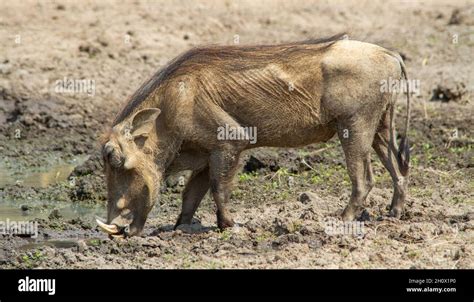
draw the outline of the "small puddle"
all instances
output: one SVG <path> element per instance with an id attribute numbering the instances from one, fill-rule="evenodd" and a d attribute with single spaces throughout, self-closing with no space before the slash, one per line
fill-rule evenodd
<path id="1" fill-rule="evenodd" d="M 76 167 L 72 165 L 60 165 L 55 167 L 49 171 L 40 173 L 34 173 L 26 177 L 23 181 L 23 185 L 27 186 L 44 188 L 49 185 L 61 182 L 66 180 L 74 169 Z"/>
<path id="2" fill-rule="evenodd" d="M 78 241 L 76 240 L 49 240 L 47 241 L 43 241 L 36 243 L 30 243 L 20 246 L 20 250 L 26 250 L 33 249 L 45 246 L 50 246 L 60 248 L 70 248 L 78 246 Z"/>
<path id="3" fill-rule="evenodd" d="M 65 181 L 67 180 L 70 174 L 74 169 L 77 166 L 83 163 L 87 160 L 87 156 L 74 158 L 70 163 L 61 163 L 48 167 L 46 171 L 34 172 L 25 172 L 20 174 L 5 167 L 6 164 L 0 163 L 0 189 L 10 185 L 19 184 L 29 187 L 44 188 L 50 185 Z"/>
<path id="4" fill-rule="evenodd" d="M 97 216 L 102 217 L 106 217 L 106 207 L 102 204 L 95 204 L 76 202 L 69 202 L 54 200 L 34 200 L 29 197 L 21 198 L 14 201 L 3 198 L 1 189 L 0 191 L 0 221 L 6 223 L 7 221 L 12 222 L 25 222 L 37 219 L 43 219 L 48 220 L 53 211 L 57 211 L 56 216 L 65 221 L 79 218 L 86 222 L 95 224 L 95 219 Z M 53 158 L 54 164 L 47 167 L 22 169 L 21 167 L 6 161 L 0 161 L 0 189 L 18 184 L 24 187 L 43 188 L 59 183 L 67 181 L 69 176 L 76 166 L 80 165 L 87 160 L 87 156 L 74 158 L 66 162 L 58 162 Z M 37 248 L 44 246 L 50 246 L 58 248 L 72 248 L 79 245 L 79 241 L 83 240 L 88 245 L 97 245 L 101 238 L 76 239 L 66 238 L 58 238 L 46 240 L 38 240 L 31 238 L 31 242 L 21 246 L 19 250 L 27 250 Z M 38 223 L 38 229 L 41 229 L 41 223 Z M 17 188 L 22 191 L 22 187 Z"/>
<path id="5" fill-rule="evenodd" d="M 75 218 L 80 218 L 87 221 L 94 221 L 95 214 L 102 217 L 105 215 L 105 207 L 101 205 L 82 203 L 65 202 L 54 200 L 32 200 L 28 198 L 14 201 L 3 199 L 0 190 L 0 220 L 4 222 L 7 218 L 11 221 L 29 221 L 38 218 L 46 220 L 53 210 L 57 208 L 59 216 L 63 219 L 68 220 Z M 32 171 L 32 169 L 25 171 L 14 171 L 15 167 L 11 168 L 7 169 L 5 162 L 0 162 L 0 188 L 4 188 L 19 183 L 24 187 L 43 188 L 47 187 L 51 185 L 66 181 L 74 168 L 87 160 L 88 156 L 81 156 L 73 159 L 67 162 L 61 162 L 49 167 L 43 171 Z"/>
<path id="6" fill-rule="evenodd" d="M 37 218 L 46 220 L 53 210 L 57 209 L 60 219 L 69 220 L 76 218 L 80 218 L 85 221 L 90 222 L 95 222 L 95 216 L 106 217 L 106 210 L 104 205 L 62 202 L 56 201 L 39 201 L 10 202 L 1 201 L 0 206 L 0 221 L 4 221 L 8 219 L 11 221 L 30 221 Z M 22 210 L 22 206 L 28 207 L 28 210 Z"/>
<path id="7" fill-rule="evenodd" d="M 19 205 L 14 203 L 0 203 L 0 221 L 6 224 L 10 222 L 14 222 L 23 223 L 27 221 L 31 221 L 38 218 L 47 220 L 52 211 L 57 209 L 59 215 L 61 219 L 66 221 L 79 218 L 87 223 L 95 224 L 95 216 L 106 217 L 106 210 L 103 205 L 57 202 L 32 202 L 28 203 L 30 209 L 25 211 L 21 209 Z M 27 250 L 37 248 L 44 246 L 49 246 L 59 248 L 72 248 L 79 245 L 78 239 L 56 239 L 44 240 L 31 238 L 32 242 L 20 246 L 20 250 Z M 86 245 L 96 245 L 98 239 L 90 238 L 86 240 Z M 37 224 L 38 232 L 42 227 L 41 222 Z M 22 202 L 22 205 L 27 204 Z"/>

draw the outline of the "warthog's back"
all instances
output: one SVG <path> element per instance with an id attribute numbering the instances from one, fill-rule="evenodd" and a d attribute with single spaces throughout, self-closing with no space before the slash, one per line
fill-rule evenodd
<path id="1" fill-rule="evenodd" d="M 225 114 L 241 126 L 257 127 L 258 136 L 257 146 L 297 146 L 329 139 L 334 135 L 333 121 L 339 116 L 351 113 L 359 108 L 366 100 L 364 96 L 368 93 L 378 93 L 376 85 L 390 74 L 395 74 L 394 64 L 387 69 L 387 61 L 395 63 L 393 59 L 386 55 L 382 47 L 356 41 L 335 39 L 321 43 L 298 43 L 270 46 L 247 47 L 231 46 L 216 46 L 191 50 L 177 59 L 155 76 L 155 83 L 159 88 L 161 97 L 157 100 L 150 99 L 160 103 L 155 105 L 147 104 L 148 107 L 159 107 L 169 112 L 170 122 L 187 121 L 176 125 L 184 135 L 195 136 L 196 124 L 206 121 L 209 131 L 215 131 L 221 122 L 212 116 Z M 154 87 L 153 82 L 147 86 Z"/>

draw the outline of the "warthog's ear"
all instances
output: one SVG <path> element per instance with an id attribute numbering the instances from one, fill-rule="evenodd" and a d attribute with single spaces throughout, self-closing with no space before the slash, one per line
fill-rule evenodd
<path id="1" fill-rule="evenodd" d="M 131 134 L 133 138 L 141 136 L 147 136 L 152 130 L 157 118 L 161 111 L 160 109 L 156 108 L 151 108 L 145 109 L 139 111 L 132 117 L 130 134 Z"/>
<path id="2" fill-rule="evenodd" d="M 141 110 L 135 113 L 131 119 L 128 130 L 128 134 L 138 148 L 142 148 L 150 132 L 152 131 L 157 118 L 160 113 L 160 109 L 154 108 L 150 108 Z M 131 169 L 136 166 L 136 159 L 137 159 L 135 154 L 129 153 L 131 154 L 127 154 L 124 164 L 124 169 Z"/>

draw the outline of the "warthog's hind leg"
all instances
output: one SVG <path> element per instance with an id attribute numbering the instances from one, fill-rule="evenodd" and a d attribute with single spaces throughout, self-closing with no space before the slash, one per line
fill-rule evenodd
<path id="1" fill-rule="evenodd" d="M 390 125 L 390 110 L 388 110 L 383 116 L 377 133 L 376 133 L 374 138 L 373 147 L 385 168 L 388 170 L 392 178 L 394 191 L 389 216 L 400 218 L 402 213 L 406 196 L 408 182 L 406 177 L 404 177 L 400 171 L 399 165 L 396 156 L 398 148 L 396 140 L 394 127 Z"/>
<path id="2" fill-rule="evenodd" d="M 203 170 L 193 171 L 192 175 L 185 188 L 182 194 L 182 209 L 177 221 L 175 225 L 175 228 L 182 224 L 191 224 L 193 216 L 200 204 L 203 198 L 209 189 L 209 167 L 205 167 Z"/>
<path id="3" fill-rule="evenodd" d="M 356 122 L 343 122 L 338 124 L 338 135 L 345 154 L 348 172 L 352 185 L 352 193 L 349 203 L 343 212 L 342 217 L 343 221 L 352 221 L 363 211 L 365 201 L 369 193 L 373 186 L 373 177 L 370 159 L 370 148 L 375 130 L 366 121 Z"/>

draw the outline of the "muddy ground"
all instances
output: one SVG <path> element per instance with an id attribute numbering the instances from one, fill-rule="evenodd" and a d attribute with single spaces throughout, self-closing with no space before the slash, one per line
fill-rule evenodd
<path id="1" fill-rule="evenodd" d="M 474 268 L 474 202 L 473 103 L 474 5 L 472 1 L 290 1 L 269 1 L 105 1 L 71 2 L 1 1 L 0 9 L 0 220 L 30 220 L 38 223 L 38 237 L 0 235 L 0 268 Z M 98 231 L 93 221 L 95 215 L 105 215 L 106 198 L 97 140 L 130 94 L 149 76 L 175 56 L 195 45 L 273 43 L 331 35 L 347 31 L 350 38 L 376 43 L 401 52 L 408 68 L 409 77 L 419 82 L 418 90 L 413 94 L 412 143 L 412 173 L 405 215 L 399 220 L 386 217 L 392 193 L 390 177 L 374 154 L 372 159 L 377 182 L 367 201 L 367 211 L 361 216 L 362 232 L 354 235 L 327 234 L 327 222 L 337 218 L 348 201 L 350 188 L 343 155 L 337 139 L 299 149 L 259 149 L 245 155 L 241 172 L 237 177 L 230 207 L 238 226 L 226 231 L 217 231 L 213 203 L 207 195 L 198 211 L 194 224 L 173 231 L 172 227 L 179 212 L 182 184 L 174 178 L 164 184 L 161 197 L 140 237 L 113 241 Z M 56 81 L 65 79 L 94 81 L 93 89 L 71 93 L 58 91 Z M 401 128 L 405 114 L 405 99 L 400 96 L 397 125 Z"/>

